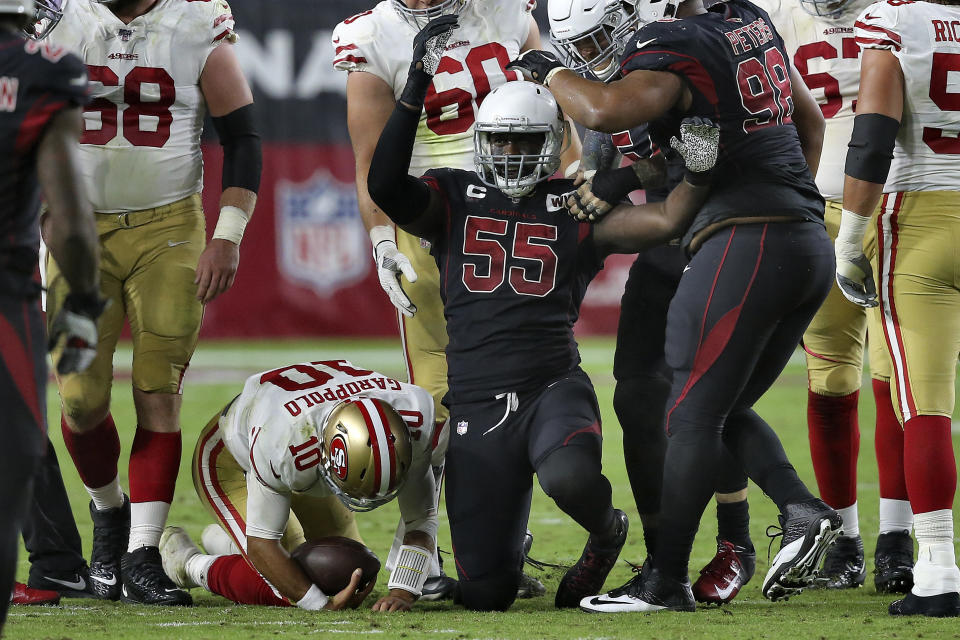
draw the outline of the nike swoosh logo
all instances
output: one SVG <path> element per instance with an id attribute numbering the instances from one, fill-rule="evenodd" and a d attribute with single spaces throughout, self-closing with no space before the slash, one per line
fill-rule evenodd
<path id="1" fill-rule="evenodd" d="M 732 583 L 728 583 L 724 589 L 718 589 L 717 592 L 721 599 L 727 599 L 733 592 L 736 586 Z"/>
<path id="2" fill-rule="evenodd" d="M 654 38 L 637 44 L 637 49 L 641 49 L 650 44 L 656 41 L 656 38 Z"/>
<path id="3" fill-rule="evenodd" d="M 683 273 L 685 273 L 691 269 L 691 267 L 690 265 L 686 265 L 683 270 Z"/>
<path id="4" fill-rule="evenodd" d="M 864 18 L 868 20 L 874 20 L 879 18 L 879 16 L 875 16 L 868 13 L 864 15 Z"/>
<path id="5" fill-rule="evenodd" d="M 81 590 L 85 589 L 86 583 L 83 578 L 78 576 L 77 581 L 69 581 L 46 577 L 48 581 L 56 583 L 72 589 Z"/>
<path id="6" fill-rule="evenodd" d="M 275 477 L 276 479 L 280 480 L 281 476 L 276 472 L 271 461 L 269 464 L 271 472 Z"/>
<path id="7" fill-rule="evenodd" d="M 191 241 L 181 241 L 177 242 L 169 241 L 167 243 L 168 247 L 174 247 L 185 244 L 189 243 Z"/>
<path id="8" fill-rule="evenodd" d="M 90 577 L 91 579 L 108 586 L 112 586 L 116 585 L 118 581 L 116 576 L 112 574 L 109 579 L 97 576 L 91 576 Z"/>
<path id="9" fill-rule="evenodd" d="M 179 589 L 175 588 L 172 589 L 166 588 L 163 590 L 167 593 L 172 593 L 180 591 Z"/>

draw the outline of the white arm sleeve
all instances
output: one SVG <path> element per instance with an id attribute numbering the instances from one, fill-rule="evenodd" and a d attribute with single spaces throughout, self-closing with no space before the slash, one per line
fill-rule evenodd
<path id="1" fill-rule="evenodd" d="M 406 532 L 419 531 L 427 533 L 435 542 L 438 528 L 435 482 L 432 470 L 428 464 L 421 464 L 411 469 L 411 474 L 398 496 L 398 503 Z"/>
<path id="2" fill-rule="evenodd" d="M 261 483 L 252 472 L 246 472 L 247 484 L 246 535 L 264 539 L 279 540 L 282 536 L 289 518 L 290 508 L 290 497 L 274 490 Z"/>

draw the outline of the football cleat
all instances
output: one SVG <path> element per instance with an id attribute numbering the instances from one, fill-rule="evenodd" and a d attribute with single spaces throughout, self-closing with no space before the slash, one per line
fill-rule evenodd
<path id="1" fill-rule="evenodd" d="M 428 577 L 423 587 L 419 600 L 424 601 L 431 601 L 452 600 L 458 587 L 457 580 L 447 575 L 441 570 L 441 573 L 437 576 Z"/>
<path id="2" fill-rule="evenodd" d="M 798 594 L 816 578 L 818 569 L 828 548 L 842 531 L 842 517 L 818 498 L 804 502 L 786 505 L 779 519 L 781 527 L 778 533 L 768 535 L 772 538 L 782 535 L 781 545 L 762 584 L 763 596 L 773 601 L 784 600 Z"/>
<path id="3" fill-rule="evenodd" d="M 202 532 L 201 537 L 201 543 L 206 553 L 210 555 L 234 555 L 241 554 L 241 550 L 227 532 L 219 525 L 215 523 L 206 526 Z"/>
<path id="4" fill-rule="evenodd" d="M 517 591 L 517 599 L 528 599 L 543 596 L 546 592 L 546 588 L 540 580 L 524 572 L 520 576 Z"/>
<path id="5" fill-rule="evenodd" d="M 94 526 L 93 543 L 89 573 L 90 579 L 90 589 L 97 598 L 111 600 L 119 600 L 121 591 L 120 576 L 120 568 L 121 558 L 127 548 L 130 528 L 130 502 L 128 497 L 124 494 L 124 504 L 120 507 L 100 511 L 95 508 L 92 500 L 88 506 Z"/>
<path id="6" fill-rule="evenodd" d="M 10 602 L 15 605 L 55 605 L 59 604 L 61 597 L 59 592 L 52 590 L 36 589 L 15 581 Z"/>
<path id="7" fill-rule="evenodd" d="M 818 579 L 811 586 L 816 588 L 839 589 L 848 589 L 860 587 L 864 584 L 866 573 L 863 542 L 860 536 L 848 536 L 840 535 L 826 553 L 823 568 Z"/>
<path id="8" fill-rule="evenodd" d="M 929 617 L 960 617 L 960 592 L 951 592 L 924 597 L 909 593 L 902 599 L 894 601 L 888 608 L 890 615 L 896 616 L 923 615 Z"/>
<path id="9" fill-rule="evenodd" d="M 742 588 L 754 576 L 756 563 L 756 554 L 752 546 L 748 549 L 717 537 L 717 552 L 713 559 L 700 571 L 700 576 L 691 589 L 696 602 L 711 604 L 724 604 L 733 600 Z"/>
<path id="10" fill-rule="evenodd" d="M 192 606 L 192 599 L 189 593 L 177 587 L 166 574 L 163 569 L 161 556 L 157 547 L 142 547 L 132 552 L 124 553 L 121 560 L 121 600 L 128 603 L 154 605 L 181 606 Z"/>
<path id="11" fill-rule="evenodd" d="M 913 569 L 914 565 L 913 544 L 909 531 L 904 530 L 892 532 L 882 533 L 878 536 L 874 558 L 875 562 L 874 580 L 876 591 L 880 593 L 909 593 L 913 585 Z"/>
<path id="12" fill-rule="evenodd" d="M 72 598 L 98 598 L 97 594 L 93 590 L 93 582 L 90 578 L 87 568 L 85 564 L 81 569 L 65 573 L 45 574 L 37 574 L 35 566 L 27 583 L 29 589 L 37 591 L 52 591 L 58 593 L 61 597 Z"/>
<path id="13" fill-rule="evenodd" d="M 696 605 L 689 581 L 679 581 L 668 578 L 652 568 L 649 557 L 641 569 L 633 568 L 638 574 L 621 587 L 604 594 L 582 598 L 579 609 L 592 613 L 604 613 L 677 611 L 690 612 L 696 610 Z"/>
<path id="14" fill-rule="evenodd" d="M 167 526 L 164 530 L 159 543 L 159 548 L 163 570 L 176 586 L 185 589 L 201 586 L 192 580 L 186 570 L 186 565 L 189 559 L 203 552 L 190 537 L 185 530 L 179 527 Z"/>
<path id="15" fill-rule="evenodd" d="M 574 566 L 569 569 L 561 580 L 555 599 L 555 607 L 560 608 L 569 608 L 578 606 L 584 597 L 599 593 L 607 576 L 615 563 L 626 540 L 629 524 L 628 516 L 622 511 L 615 508 L 614 513 L 618 523 L 618 534 L 612 546 L 602 547 L 595 543 L 592 534 L 588 539 L 580 558 Z"/>

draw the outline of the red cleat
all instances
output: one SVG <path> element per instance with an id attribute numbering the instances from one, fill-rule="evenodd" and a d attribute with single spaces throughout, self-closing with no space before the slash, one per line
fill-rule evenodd
<path id="1" fill-rule="evenodd" d="M 755 569 L 755 551 L 718 538 L 717 543 L 717 555 L 700 571 L 700 576 L 692 587 L 693 594 L 696 601 L 708 604 L 724 604 L 733 600 L 742 588 L 753 576 Z"/>
<path id="2" fill-rule="evenodd" d="M 22 583 L 15 582 L 11 600 L 11 603 L 15 605 L 55 605 L 59 604 L 61 597 L 58 592 L 31 588 Z"/>

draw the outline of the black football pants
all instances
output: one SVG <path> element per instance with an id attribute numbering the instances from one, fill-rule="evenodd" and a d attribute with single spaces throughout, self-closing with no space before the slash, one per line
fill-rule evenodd
<path id="1" fill-rule="evenodd" d="M 660 534 L 654 566 L 674 578 L 686 579 L 689 556 L 700 519 L 714 489 L 723 446 L 727 446 L 753 480 L 779 507 L 813 497 L 797 476 L 772 428 L 751 408 L 781 373 L 834 281 L 833 247 L 822 225 L 806 222 L 738 225 L 720 231 L 706 241 L 685 272 L 669 310 L 665 355 L 674 375 L 665 418 L 668 440 L 661 504 Z"/>
<path id="2" fill-rule="evenodd" d="M 38 300 L 29 300 L 0 293 L 0 419 L 0 628 L 5 620 L 16 571 L 18 543 L 23 520 L 30 500 L 32 480 L 36 466 L 45 446 L 46 339 Z"/>

